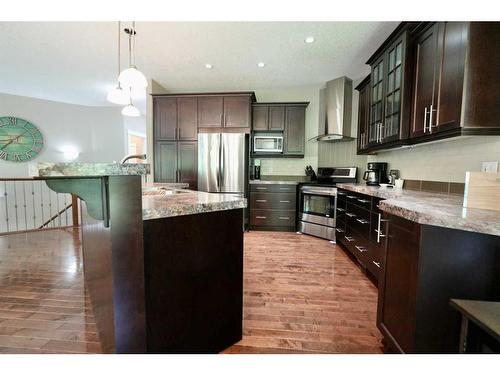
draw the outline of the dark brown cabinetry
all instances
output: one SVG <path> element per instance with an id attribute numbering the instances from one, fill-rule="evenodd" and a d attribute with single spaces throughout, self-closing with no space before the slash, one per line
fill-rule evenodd
<path id="1" fill-rule="evenodd" d="M 154 132 L 156 140 L 197 140 L 197 129 L 198 125 L 197 108 L 197 102 L 196 98 L 159 97 L 154 99 Z"/>
<path id="2" fill-rule="evenodd" d="M 253 115 L 252 126 L 253 132 L 275 132 L 283 135 L 283 153 L 270 153 L 267 155 L 260 153 L 253 155 L 256 157 L 303 157 L 305 150 L 305 129 L 306 109 L 309 103 L 307 102 L 290 102 L 286 103 L 253 103 L 252 108 Z"/>
<path id="3" fill-rule="evenodd" d="M 198 99 L 198 106 L 199 128 L 250 128 L 251 124 L 251 106 L 253 93 L 238 94 L 223 96 L 214 95 L 206 96 L 200 96 Z"/>
<path id="4" fill-rule="evenodd" d="M 367 149 L 369 141 L 368 138 L 368 133 L 370 121 L 370 74 L 355 88 L 359 93 L 358 120 L 358 135 L 357 148 L 359 154 L 363 153 Z"/>
<path id="5" fill-rule="evenodd" d="M 500 296 L 500 277 L 498 271 L 500 264 L 498 253 L 500 249 L 500 237 L 428 225 L 423 225 L 392 215 L 383 213 L 387 230 L 386 245 L 383 250 L 379 283 L 378 313 L 377 324 L 390 347 L 394 350 L 406 353 L 455 353 L 459 352 L 460 316 L 450 305 L 450 298 L 481 300 L 498 300 Z"/>
<path id="6" fill-rule="evenodd" d="M 500 107 L 495 99 L 500 93 L 498 64 L 500 60 L 500 22 L 403 22 L 367 62 L 371 67 L 368 132 L 368 142 L 362 137 L 358 142 L 358 153 L 374 153 L 380 150 L 462 135 L 500 135 Z M 359 117 L 358 136 L 364 137 L 366 124 L 365 117 Z M 366 99 L 360 95 L 360 100 Z"/>
<path id="7" fill-rule="evenodd" d="M 250 230 L 268 230 L 291 231 L 295 231 L 296 221 L 297 185 L 287 184 L 250 184 Z"/>
<path id="8" fill-rule="evenodd" d="M 170 141 L 158 141 L 155 146 L 155 182 L 161 182 L 172 183 L 176 182 L 183 183 L 189 183 L 189 189 L 197 189 L 197 142 L 193 141 L 180 142 Z"/>
<path id="9" fill-rule="evenodd" d="M 383 261 L 382 252 L 383 246 L 385 242 L 385 219 L 382 218 L 382 213 L 378 207 L 380 199 L 362 194 L 352 192 L 345 190 L 339 189 L 337 193 L 336 224 L 336 235 L 337 243 L 339 243 L 353 255 L 362 266 L 376 279 L 378 279 L 380 267 Z"/>

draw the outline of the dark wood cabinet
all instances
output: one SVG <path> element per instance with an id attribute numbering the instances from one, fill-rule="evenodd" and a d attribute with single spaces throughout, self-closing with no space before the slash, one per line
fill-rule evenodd
<path id="1" fill-rule="evenodd" d="M 200 96 L 198 99 L 198 114 L 199 122 L 198 126 L 201 128 L 251 128 L 251 104 L 254 99 L 253 93 L 240 93 L 231 95 L 220 95 Z"/>
<path id="2" fill-rule="evenodd" d="M 281 105 L 274 105 L 258 103 L 254 103 L 252 110 L 253 110 L 253 118 L 252 127 L 253 131 L 283 131 L 285 128 L 285 106 Z"/>
<path id="3" fill-rule="evenodd" d="M 288 155 L 303 156 L 305 149 L 305 106 L 287 106 L 285 110 L 285 120 L 284 143 L 283 155 Z"/>
<path id="4" fill-rule="evenodd" d="M 283 106 L 275 106 L 271 105 L 270 107 L 269 105 L 269 130 L 274 131 L 283 131 L 285 128 L 285 107 Z"/>
<path id="5" fill-rule="evenodd" d="M 155 145 L 155 182 L 177 183 L 175 182 L 189 183 L 189 189 L 197 189 L 197 141 L 180 142 L 172 141 L 158 141 Z"/>
<path id="6" fill-rule="evenodd" d="M 224 121 L 224 127 L 229 128 L 250 128 L 251 122 L 251 100 L 250 96 L 224 96 L 224 113 L 223 117 Z"/>
<path id="7" fill-rule="evenodd" d="M 201 128 L 219 127 L 223 127 L 224 100 L 222 96 L 209 96 L 205 97 L 201 96 L 203 97 L 198 97 L 198 117 L 199 121 L 198 126 Z"/>
<path id="8" fill-rule="evenodd" d="M 377 324 L 390 348 L 403 353 L 458 353 L 459 349 L 460 323 L 460 315 L 450 307 L 450 299 L 495 300 L 500 299 L 500 275 L 498 271 L 500 264 L 498 253 L 500 249 L 500 237 L 472 232 L 421 224 L 397 216 L 384 213 L 385 224 L 388 229 L 379 279 L 379 290 Z"/>
<path id="9" fill-rule="evenodd" d="M 191 140 L 196 141 L 198 133 L 198 121 L 197 98 L 177 98 L 177 105 L 178 130 L 177 139 L 180 140 Z"/>
<path id="10" fill-rule="evenodd" d="M 296 223 L 297 185 L 287 184 L 250 184 L 250 198 L 249 202 L 250 214 L 250 230 L 256 230 L 287 231 L 295 231 L 296 227 Z"/>
<path id="11" fill-rule="evenodd" d="M 254 131 L 265 131 L 269 130 L 269 110 L 268 106 L 263 105 L 265 106 L 254 105 L 252 109 L 253 115 L 252 123 L 252 127 Z"/>
<path id="12" fill-rule="evenodd" d="M 368 135 L 370 120 L 370 74 L 355 88 L 359 93 L 358 120 L 358 129 L 357 146 L 358 154 L 364 153 L 368 146 L 369 140 Z"/>
<path id="13" fill-rule="evenodd" d="M 154 98 L 154 129 L 155 139 L 160 140 L 177 140 L 177 98 Z"/>

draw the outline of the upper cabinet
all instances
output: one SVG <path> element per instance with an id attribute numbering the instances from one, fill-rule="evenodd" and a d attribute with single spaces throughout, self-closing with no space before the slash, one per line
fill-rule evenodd
<path id="1" fill-rule="evenodd" d="M 370 95 L 371 89 L 370 80 L 371 76 L 369 75 L 355 88 L 359 93 L 358 120 L 359 124 L 358 129 L 357 145 L 358 153 L 363 153 L 367 149 L 369 142 L 369 137 L 370 113 Z"/>
<path id="2" fill-rule="evenodd" d="M 371 67 L 368 132 L 368 143 L 363 139 L 358 140 L 358 153 L 372 153 L 378 150 L 440 139 L 460 135 L 500 135 L 500 108 L 498 104 L 500 72 L 498 68 L 500 60 L 500 22 L 410 22 L 401 24 L 368 61 Z M 363 137 L 366 132 L 366 118 L 359 117 L 358 134 Z M 360 100 L 366 100 L 360 90 Z M 367 104 L 360 102 L 360 107 Z"/>
<path id="3" fill-rule="evenodd" d="M 252 129 L 253 133 L 266 132 L 278 133 L 283 135 L 283 153 L 261 154 L 263 153 L 254 154 L 255 157 L 303 157 L 305 150 L 305 127 L 306 109 L 309 103 L 307 102 L 284 102 L 282 103 L 253 103 L 252 108 Z"/>
<path id="4" fill-rule="evenodd" d="M 184 98 L 162 97 L 154 98 L 154 128 L 155 140 L 197 140 L 197 129 L 198 125 L 197 108 L 197 103 L 196 98 Z"/>
<path id="5" fill-rule="evenodd" d="M 253 93 L 238 94 L 219 96 L 220 95 L 200 96 L 198 99 L 198 106 L 199 128 L 245 128 L 250 129 L 251 125 L 251 104 L 254 98 Z"/>

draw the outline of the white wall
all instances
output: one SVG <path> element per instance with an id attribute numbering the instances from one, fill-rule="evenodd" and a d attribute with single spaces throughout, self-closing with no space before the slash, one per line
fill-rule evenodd
<path id="1" fill-rule="evenodd" d="M 0 116 L 11 116 L 23 118 L 31 122 L 39 128 L 44 138 L 44 147 L 39 157 L 32 162 L 47 161 L 65 161 L 61 148 L 68 145 L 75 147 L 80 153 L 76 161 L 86 162 L 97 161 L 119 161 L 125 154 L 124 139 L 124 125 L 122 116 L 120 112 L 121 107 L 95 107 L 76 105 L 13 95 L 0 94 Z M 28 163 L 17 163 L 0 160 L 0 177 L 23 177 L 28 176 Z"/>
<path id="2" fill-rule="evenodd" d="M 310 165 L 316 170 L 318 163 L 318 143 L 315 141 L 307 141 L 318 134 L 319 96 L 320 85 L 313 86 L 307 86 L 277 89 L 255 90 L 256 97 L 258 102 L 302 102 L 306 101 L 310 102 L 306 110 L 305 138 L 306 138 L 304 158 L 260 158 L 261 162 L 261 175 L 305 175 L 305 166 Z"/>

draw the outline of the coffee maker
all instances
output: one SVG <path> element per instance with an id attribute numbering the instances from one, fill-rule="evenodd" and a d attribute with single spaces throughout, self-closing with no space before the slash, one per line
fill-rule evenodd
<path id="1" fill-rule="evenodd" d="M 385 162 L 371 162 L 367 164 L 367 171 L 364 172 L 363 180 L 365 180 L 367 185 L 376 186 L 382 183 L 388 183 L 387 170 L 388 164 Z"/>

